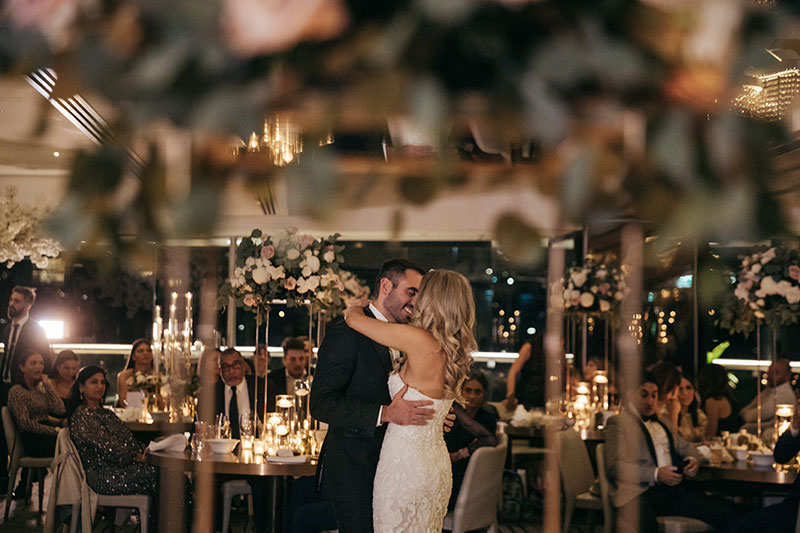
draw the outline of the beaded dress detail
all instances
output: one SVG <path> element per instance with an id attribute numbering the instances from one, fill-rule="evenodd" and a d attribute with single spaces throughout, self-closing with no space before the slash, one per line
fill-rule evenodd
<path id="1" fill-rule="evenodd" d="M 84 467 L 88 484 L 96 493 L 110 495 L 133 494 L 148 494 L 152 496 L 157 493 L 158 473 L 154 466 L 135 461 L 136 455 L 142 451 L 143 445 L 137 441 L 123 422 L 111 411 L 105 408 L 89 409 L 82 405 L 75 410 L 69 421 L 70 435 L 77 449 Z"/>
<path id="2" fill-rule="evenodd" d="M 410 532 L 414 533 L 441 532 L 452 487 L 452 474 L 449 456 L 443 435 L 443 422 L 452 405 L 453 399 L 446 400 L 430 398 L 410 386 L 404 397 L 407 400 L 432 400 L 435 416 L 425 425 L 414 425 L 402 426 L 389 423 L 383 442 L 374 483 L 373 502 L 373 516 L 375 532 Z M 405 386 L 399 374 L 395 373 L 388 378 L 389 393 L 393 397 Z"/>

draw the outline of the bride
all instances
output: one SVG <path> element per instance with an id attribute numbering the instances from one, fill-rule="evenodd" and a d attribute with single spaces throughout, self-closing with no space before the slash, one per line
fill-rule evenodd
<path id="1" fill-rule="evenodd" d="M 431 270 L 423 277 L 411 324 L 387 323 L 365 316 L 360 302 L 351 304 L 345 316 L 348 326 L 380 343 L 401 352 L 399 369 L 388 378 L 389 393 L 393 397 L 408 384 L 405 400 L 432 400 L 435 417 L 423 426 L 389 424 L 383 442 L 374 483 L 373 500 L 373 519 L 375 532 L 440 532 L 452 486 L 450 459 L 443 437 L 443 422 L 454 400 L 464 403 L 459 391 L 466 378 L 471 360 L 471 354 L 477 347 L 473 333 L 475 314 L 472 290 L 466 278 L 451 270 Z"/>

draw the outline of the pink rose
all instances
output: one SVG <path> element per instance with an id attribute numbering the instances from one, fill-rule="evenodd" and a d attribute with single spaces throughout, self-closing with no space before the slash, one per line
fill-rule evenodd
<path id="1" fill-rule="evenodd" d="M 302 234 L 299 238 L 299 244 L 301 248 L 301 250 L 306 248 L 312 244 L 315 240 L 313 236 L 306 234 Z"/>
<path id="2" fill-rule="evenodd" d="M 277 52 L 288 49 L 303 41 L 323 41 L 334 37 L 341 33 L 349 23 L 349 12 L 340 0 L 302 0 L 271 2 L 265 2 L 257 0 L 226 0 L 223 4 L 222 22 L 223 34 L 230 48 L 239 55 L 246 57 Z"/>
<path id="3" fill-rule="evenodd" d="M 800 266 L 794 265 L 790 265 L 788 268 L 788 276 L 793 279 L 796 280 L 800 280 Z"/>
<path id="4" fill-rule="evenodd" d="M 274 255 L 274 247 L 271 245 L 266 246 L 262 247 L 260 255 L 261 255 L 261 258 L 266 260 L 271 259 Z"/>
<path id="5" fill-rule="evenodd" d="M 255 306 L 255 299 L 253 295 L 254 294 L 246 294 L 243 300 L 243 303 L 248 306 Z"/>
<path id="6" fill-rule="evenodd" d="M 598 286 L 598 292 L 602 294 L 607 294 L 610 289 L 610 284 L 608 283 L 603 283 Z"/>
<path id="7" fill-rule="evenodd" d="M 284 288 L 291 291 L 295 289 L 297 285 L 296 279 L 294 277 L 290 277 L 285 280 L 284 284 Z"/>

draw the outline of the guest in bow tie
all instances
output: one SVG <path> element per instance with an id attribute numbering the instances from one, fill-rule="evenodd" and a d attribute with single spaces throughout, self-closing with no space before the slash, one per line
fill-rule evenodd
<path id="1" fill-rule="evenodd" d="M 724 501 L 690 490 L 683 482 L 685 477 L 694 477 L 698 471 L 698 456 L 694 447 L 679 437 L 657 413 L 659 390 L 654 374 L 645 371 L 637 384 L 627 390 L 628 403 L 620 414 L 609 419 L 606 432 L 605 459 L 607 473 L 611 486 L 611 495 L 618 531 L 658 532 L 657 516 L 685 516 L 702 520 L 718 529 L 723 527 L 734 514 L 734 509 Z"/>

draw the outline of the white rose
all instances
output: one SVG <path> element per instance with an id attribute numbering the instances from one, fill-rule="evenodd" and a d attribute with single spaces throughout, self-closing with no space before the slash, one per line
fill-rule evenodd
<path id="1" fill-rule="evenodd" d="M 764 307 L 765 303 L 764 299 L 758 299 L 756 302 L 756 304 L 760 307 Z"/>
<path id="2" fill-rule="evenodd" d="M 580 299 L 580 305 L 587 308 L 592 306 L 594 302 L 595 298 L 590 292 L 585 292 L 581 294 Z"/>
<path id="3" fill-rule="evenodd" d="M 734 294 L 738 299 L 745 301 L 749 301 L 749 291 L 744 284 L 740 282 L 735 289 Z"/>
<path id="4" fill-rule="evenodd" d="M 312 274 L 318 272 L 320 267 L 320 263 L 319 258 L 315 256 L 312 252 L 307 250 L 305 253 L 305 259 L 299 263 L 302 269 L 302 273 L 304 277 L 308 277 Z"/>
<path id="5" fill-rule="evenodd" d="M 619 291 L 614 294 L 614 296 L 615 300 L 620 301 L 622 300 L 624 296 L 622 292 L 620 291 Z"/>
<path id="6" fill-rule="evenodd" d="M 765 264 L 775 258 L 776 254 L 775 248 L 771 248 L 762 254 L 760 261 L 761 264 Z"/>
<path id="7" fill-rule="evenodd" d="M 600 280 L 604 280 L 605 279 L 607 275 L 607 271 L 604 269 L 598 269 L 596 273 L 596 278 Z"/>
<path id="8" fill-rule="evenodd" d="M 276 266 L 268 265 L 266 269 L 271 280 L 272 279 L 285 279 L 285 274 L 284 267 L 280 266 L 274 267 Z"/>
<path id="9" fill-rule="evenodd" d="M 606 312 L 610 311 L 611 305 L 609 304 L 611 303 L 606 300 L 602 299 L 599 302 L 599 308 L 601 312 Z"/>
<path id="10" fill-rule="evenodd" d="M 761 263 L 756 263 L 752 265 L 751 272 L 756 274 L 760 272 L 761 270 Z"/>
<path id="11" fill-rule="evenodd" d="M 323 255 L 323 260 L 329 263 L 333 262 L 335 259 L 335 255 L 334 251 L 330 250 L 327 250 Z"/>
<path id="12" fill-rule="evenodd" d="M 257 284 L 262 284 L 266 282 L 270 279 L 267 269 L 263 267 L 259 267 L 252 271 L 252 275 L 253 281 Z"/>
<path id="13" fill-rule="evenodd" d="M 590 291 L 592 294 L 596 294 L 598 289 L 597 286 L 592 286 L 590 287 Z"/>
<path id="14" fill-rule="evenodd" d="M 788 291 L 787 290 L 786 299 L 787 303 L 791 304 L 800 303 L 800 287 L 794 286 Z"/>
<path id="15" fill-rule="evenodd" d="M 297 259 L 300 255 L 300 253 L 296 248 L 292 248 L 288 250 L 287 249 L 286 255 L 289 260 L 293 260 Z"/>
<path id="16" fill-rule="evenodd" d="M 245 265 L 248 267 L 252 267 L 255 263 L 255 258 L 252 257 L 248 257 L 245 262 Z"/>
<path id="17" fill-rule="evenodd" d="M 572 280 L 575 286 L 577 287 L 581 287 L 585 282 L 587 277 L 585 272 L 581 271 L 576 273 L 572 276 Z"/>

